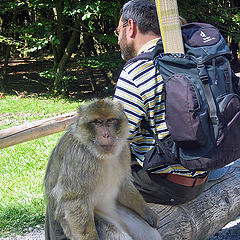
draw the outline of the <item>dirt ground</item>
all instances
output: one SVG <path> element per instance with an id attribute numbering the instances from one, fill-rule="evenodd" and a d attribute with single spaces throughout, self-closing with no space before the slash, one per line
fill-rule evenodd
<path id="1" fill-rule="evenodd" d="M 7 92 L 13 94 L 19 94 L 23 93 L 28 94 L 39 94 L 48 93 L 51 87 L 51 80 L 40 76 L 39 74 L 52 68 L 53 66 L 53 60 L 21 59 L 16 58 L 9 60 L 8 69 L 7 88 Z M 100 94 L 104 94 L 104 89 L 106 86 L 106 82 L 104 78 L 99 70 L 94 70 L 92 73 L 98 87 L 97 91 L 94 93 L 91 83 L 91 73 L 86 69 L 80 69 L 75 67 L 68 70 L 71 77 L 68 85 L 68 89 L 71 97 L 81 97 L 90 95 L 94 94 L 98 96 Z M 232 67 L 235 72 L 240 72 L 240 62 L 232 64 Z M 0 58 L 0 70 L 3 66 L 3 62 Z"/>
<path id="2" fill-rule="evenodd" d="M 15 94 L 19 95 L 24 93 L 25 95 L 49 93 L 52 84 L 51 80 L 44 77 L 40 76 L 40 73 L 50 70 L 53 66 L 53 60 L 22 59 L 15 58 L 9 60 L 8 69 L 7 68 L 8 74 L 7 81 L 6 85 L 7 93 L 11 94 Z M 106 82 L 100 70 L 94 70 L 91 72 L 87 69 L 82 69 L 73 67 L 68 69 L 68 73 L 70 77 L 70 79 L 67 85 L 70 97 L 86 97 L 93 95 L 103 95 L 104 93 L 103 89 L 106 87 Z M 91 76 L 96 81 L 97 87 L 96 91 L 94 91 L 91 82 Z M 3 66 L 3 61 L 0 60 L 0 73 Z"/>

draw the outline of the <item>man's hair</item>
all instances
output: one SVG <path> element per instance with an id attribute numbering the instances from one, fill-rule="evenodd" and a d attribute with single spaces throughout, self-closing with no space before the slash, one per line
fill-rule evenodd
<path id="1" fill-rule="evenodd" d="M 153 32 L 158 35 L 160 35 L 160 31 L 157 13 L 155 5 L 149 0 L 131 0 L 126 3 L 123 6 L 120 12 L 122 19 L 123 22 L 129 20 L 127 19 L 132 19 L 138 26 L 141 33 Z"/>

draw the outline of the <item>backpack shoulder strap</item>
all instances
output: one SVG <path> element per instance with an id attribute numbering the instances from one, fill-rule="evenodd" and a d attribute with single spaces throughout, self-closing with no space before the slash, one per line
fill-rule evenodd
<path id="1" fill-rule="evenodd" d="M 144 118 L 141 123 L 141 127 L 144 129 L 148 130 L 149 134 L 150 132 L 151 137 L 153 137 L 155 141 L 156 145 L 157 147 L 158 145 L 157 151 L 158 149 L 159 154 L 165 154 L 166 156 L 165 148 L 164 144 L 159 140 L 157 134 L 156 135 L 150 127 L 148 121 Z"/>
<path id="2" fill-rule="evenodd" d="M 198 73 L 199 77 L 203 84 L 203 88 L 206 98 L 209 111 L 209 116 L 211 121 L 213 125 L 217 125 L 218 123 L 217 118 L 218 120 L 217 113 L 217 109 L 216 104 L 214 98 L 214 96 L 211 90 L 211 88 L 209 84 L 209 79 L 208 74 L 206 68 L 204 64 L 197 64 Z"/>

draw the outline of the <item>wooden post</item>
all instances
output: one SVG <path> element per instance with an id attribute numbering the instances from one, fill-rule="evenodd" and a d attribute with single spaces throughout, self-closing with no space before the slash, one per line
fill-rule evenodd
<path id="1" fill-rule="evenodd" d="M 183 53 L 184 55 L 184 50 L 182 37 L 181 28 L 178 11 L 177 0 L 155 0 L 158 16 L 161 33 L 161 38 L 162 36 L 164 51 L 166 53 Z"/>
<path id="2" fill-rule="evenodd" d="M 0 130 L 0 149 L 8 147 L 17 144 L 32 140 L 63 131 L 69 126 L 76 120 L 76 113 L 68 113 L 59 116 L 32 122 L 15 127 L 10 128 L 2 130 Z"/>

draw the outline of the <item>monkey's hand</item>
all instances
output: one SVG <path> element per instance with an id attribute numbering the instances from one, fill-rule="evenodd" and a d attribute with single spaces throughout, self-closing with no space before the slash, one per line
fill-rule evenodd
<path id="1" fill-rule="evenodd" d="M 144 215 L 142 216 L 148 223 L 150 225 L 153 227 L 158 228 L 160 225 L 160 217 L 145 203 L 146 205 L 144 206 L 145 210 L 144 208 L 143 211 Z"/>
<path id="2" fill-rule="evenodd" d="M 128 208 L 133 210 L 135 212 L 146 221 L 153 227 L 159 227 L 160 219 L 158 215 L 151 209 L 145 201 L 142 196 L 135 187 L 129 180 L 126 180 L 121 189 L 121 191 L 119 195 L 118 194 L 118 199 L 119 203 Z"/>

